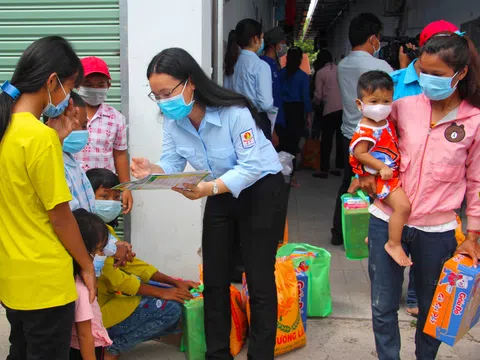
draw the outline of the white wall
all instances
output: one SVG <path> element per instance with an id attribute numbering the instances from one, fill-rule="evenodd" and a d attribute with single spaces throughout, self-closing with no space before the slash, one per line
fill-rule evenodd
<path id="1" fill-rule="evenodd" d="M 128 84 L 121 84 L 128 87 L 128 110 L 130 155 L 133 157 L 144 156 L 156 162 L 160 158 L 162 143 L 162 121 L 158 114 L 158 107 L 147 96 L 150 90 L 146 76 L 146 69 L 152 57 L 162 50 L 169 47 L 181 47 L 187 50 L 202 66 L 206 72 L 211 73 L 211 0 L 181 0 L 169 1 L 147 0 L 128 0 L 127 16 L 128 46 L 126 50 L 128 61 Z M 198 278 L 198 266 L 200 259 L 197 253 L 201 243 L 202 202 L 193 202 L 169 190 L 160 191 L 137 191 L 133 193 L 135 202 L 132 214 L 132 223 L 131 240 L 138 257 L 155 265 L 163 272 L 173 275 L 194 279 Z"/>
<path id="2" fill-rule="evenodd" d="M 406 35 L 415 36 L 420 33 L 424 26 L 431 22 L 438 20 L 446 20 L 451 22 L 460 27 L 462 23 L 478 18 L 480 15 L 480 1 L 476 0 L 461 0 L 449 1 L 427 0 L 406 0 L 404 24 L 402 31 L 404 31 Z"/>
<path id="3" fill-rule="evenodd" d="M 225 43 L 228 39 L 228 34 L 230 30 L 235 29 L 237 23 L 244 18 L 252 18 L 262 23 L 264 31 L 270 30 L 273 26 L 273 0 L 227 0 L 224 5 L 224 37 Z"/>

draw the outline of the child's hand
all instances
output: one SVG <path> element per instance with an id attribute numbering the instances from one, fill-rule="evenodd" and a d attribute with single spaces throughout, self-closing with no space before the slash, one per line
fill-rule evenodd
<path id="1" fill-rule="evenodd" d="M 175 283 L 175 287 L 178 288 L 182 289 L 189 290 L 193 288 L 199 288 L 197 287 L 201 284 L 193 281 L 189 281 L 177 280 L 179 281 Z"/>
<path id="2" fill-rule="evenodd" d="M 133 204 L 133 199 L 132 192 L 129 190 L 124 190 L 122 193 L 122 200 L 123 214 L 128 214 L 132 210 Z"/>
<path id="3" fill-rule="evenodd" d="M 187 290 L 174 287 L 172 288 L 157 288 L 156 291 L 156 297 L 157 297 L 163 300 L 167 300 L 176 301 L 182 304 L 184 303 L 184 301 L 193 299 L 193 295 Z"/>
<path id="4" fill-rule="evenodd" d="M 56 118 L 49 118 L 47 126 L 57 131 L 59 137 L 62 144 L 66 137 L 74 130 L 78 128 L 79 122 L 79 108 L 73 106 L 73 99 L 69 99 L 69 104 L 64 113 L 60 115 Z"/>
<path id="5" fill-rule="evenodd" d="M 380 176 L 382 180 L 390 180 L 393 176 L 393 170 L 390 168 L 386 166 L 380 170 L 379 173 Z"/>

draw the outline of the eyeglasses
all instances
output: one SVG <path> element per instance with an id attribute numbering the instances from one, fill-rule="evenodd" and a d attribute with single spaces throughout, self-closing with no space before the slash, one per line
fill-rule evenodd
<path id="1" fill-rule="evenodd" d="M 165 99 L 169 98 L 172 94 L 179 86 L 187 81 L 188 80 L 182 80 L 170 91 L 167 94 L 157 95 L 152 91 L 148 94 L 148 96 L 153 102 L 157 103 Z"/>

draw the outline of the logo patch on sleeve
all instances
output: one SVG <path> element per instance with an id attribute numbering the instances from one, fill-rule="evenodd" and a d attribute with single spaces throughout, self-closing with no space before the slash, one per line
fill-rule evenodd
<path id="1" fill-rule="evenodd" d="M 240 134 L 241 139 L 243 148 L 247 149 L 252 147 L 254 146 L 256 142 L 254 137 L 253 130 L 251 129 L 245 131 Z"/>

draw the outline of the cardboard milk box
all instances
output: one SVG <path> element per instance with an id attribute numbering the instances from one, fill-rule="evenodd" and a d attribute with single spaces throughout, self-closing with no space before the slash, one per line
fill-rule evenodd
<path id="1" fill-rule="evenodd" d="M 478 321 L 480 317 L 480 267 L 474 269 L 472 259 L 464 255 L 458 254 L 445 263 L 437 285 L 436 291 L 430 309 L 424 329 L 425 333 L 451 346 L 460 340 Z"/>

